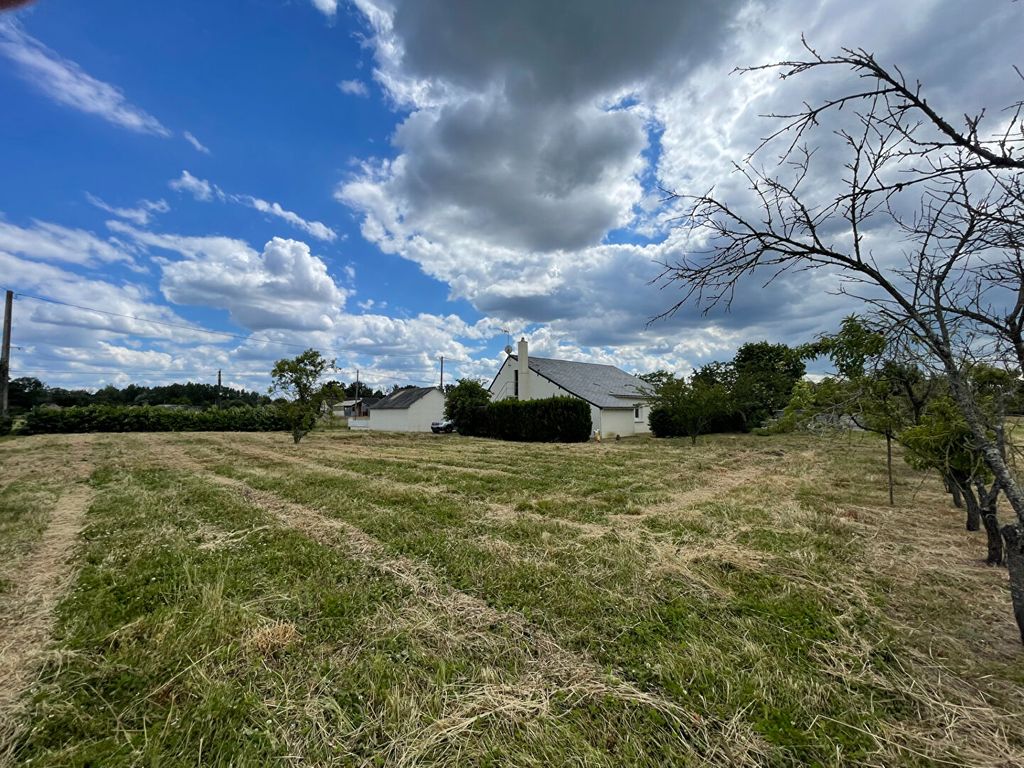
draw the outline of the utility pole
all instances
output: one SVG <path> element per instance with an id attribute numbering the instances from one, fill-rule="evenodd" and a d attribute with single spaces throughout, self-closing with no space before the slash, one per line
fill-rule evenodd
<path id="1" fill-rule="evenodd" d="M 360 373 L 358 367 L 356 370 L 356 386 L 355 399 L 357 400 L 359 399 L 360 381 Z"/>
<path id="2" fill-rule="evenodd" d="M 0 415 L 6 416 L 8 412 L 8 393 L 9 381 L 12 314 L 14 293 L 7 289 L 5 298 L 4 319 L 2 337 L 2 347 L 0 347 Z"/>
<path id="3" fill-rule="evenodd" d="M 218 368 L 217 379 L 216 404 L 216 408 L 220 408 L 221 394 L 222 379 L 221 374 L 221 370 Z"/>
<path id="4" fill-rule="evenodd" d="M 440 388 L 443 393 L 444 390 L 444 358 L 443 354 L 440 358 Z"/>

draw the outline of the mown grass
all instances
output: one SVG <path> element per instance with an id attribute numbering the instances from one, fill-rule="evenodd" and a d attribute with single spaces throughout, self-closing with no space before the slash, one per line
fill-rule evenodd
<path id="1" fill-rule="evenodd" d="M 49 510 L 57 498 L 56 489 L 43 487 L 36 481 L 14 481 L 0 488 L 0 509 L 4 510 L 0 518 L 0 595 L 6 593 L 12 586 L 10 575 L 19 559 L 39 542 L 45 529 Z"/>
<path id="2" fill-rule="evenodd" d="M 341 765 L 992 764 L 1024 760 L 1024 689 L 1002 575 L 976 564 L 984 542 L 968 538 L 934 482 L 900 465 L 897 509 L 884 505 L 884 455 L 866 435 L 825 443 L 806 437 L 716 437 L 692 448 L 686 442 L 641 440 L 567 447 L 336 431 L 313 435 L 297 447 L 280 435 L 124 436 L 119 454 L 100 463 L 76 582 L 60 607 L 55 656 L 24 700 L 23 726 L 9 748 L 18 761 L 36 765 Z M 304 523 L 288 518 L 284 501 L 301 506 Z"/>

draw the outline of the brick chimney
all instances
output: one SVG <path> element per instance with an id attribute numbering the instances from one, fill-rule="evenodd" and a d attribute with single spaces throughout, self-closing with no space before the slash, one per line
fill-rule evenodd
<path id="1" fill-rule="evenodd" d="M 529 360 L 528 355 L 528 344 L 524 336 L 518 341 L 518 396 L 520 400 L 527 400 L 531 399 L 530 392 Z"/>

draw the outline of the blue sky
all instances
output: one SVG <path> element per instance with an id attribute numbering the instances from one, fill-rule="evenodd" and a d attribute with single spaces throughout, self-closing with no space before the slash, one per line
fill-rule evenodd
<path id="1" fill-rule="evenodd" d="M 0 91 L 6 116 L 0 124 L 0 284 L 17 290 L 12 372 L 67 386 L 214 379 L 220 367 L 228 383 L 263 389 L 273 360 L 312 345 L 339 358 L 339 377 L 381 384 L 434 382 L 441 354 L 449 376 L 490 377 L 500 361 L 505 332 L 528 335 L 537 354 L 616 363 L 629 370 L 687 370 L 760 338 L 798 343 L 833 327 L 852 306 L 834 296 L 828 276 L 798 276 L 765 290 L 751 285 L 729 314 L 685 311 L 668 322 L 646 323 L 675 299 L 651 283 L 658 262 L 693 247 L 672 225 L 658 185 L 685 190 L 728 180 L 729 163 L 751 149 L 766 127 L 757 115 L 806 96 L 822 83 L 783 89 L 773 77 L 732 77 L 732 67 L 778 59 L 797 49 L 801 31 L 822 48 L 863 45 L 934 86 L 935 99 L 958 111 L 1010 102 L 1005 73 L 1022 9 L 996 0 L 978 2 L 965 33 L 959 3 L 919 0 L 894 11 L 887 3 L 789 2 L 656 3 L 642 16 L 621 3 L 568 1 L 556 16 L 540 0 L 503 5 L 439 0 L 264 0 L 148 2 L 41 0 L 0 18 Z M 114 313 L 106 315 L 28 298 L 36 295 Z"/>

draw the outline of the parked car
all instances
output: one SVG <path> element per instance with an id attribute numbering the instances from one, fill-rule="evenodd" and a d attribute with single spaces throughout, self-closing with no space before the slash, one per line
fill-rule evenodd
<path id="1" fill-rule="evenodd" d="M 444 420 L 431 422 L 431 431 L 436 434 L 443 433 L 450 433 L 454 432 L 455 426 L 451 420 L 447 419 L 442 419 Z"/>

